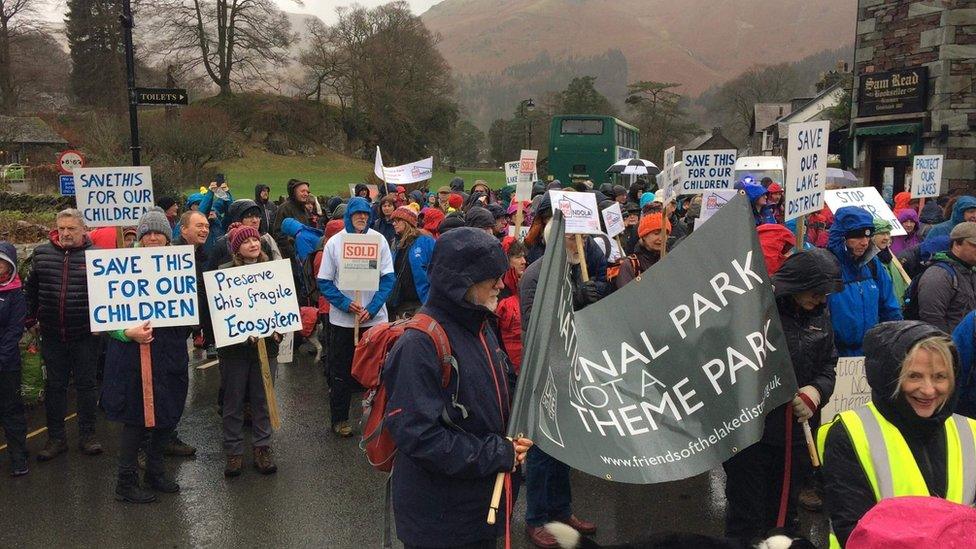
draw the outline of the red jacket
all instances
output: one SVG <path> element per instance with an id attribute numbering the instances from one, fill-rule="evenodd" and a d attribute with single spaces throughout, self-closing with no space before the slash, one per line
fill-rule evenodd
<path id="1" fill-rule="evenodd" d="M 503 281 L 506 291 L 512 294 L 500 300 L 497 306 L 496 311 L 500 333 L 501 333 L 503 346 L 514 368 L 517 375 L 520 371 L 522 350 L 521 331 L 521 314 L 519 298 L 518 276 L 511 267 L 503 276 Z"/>

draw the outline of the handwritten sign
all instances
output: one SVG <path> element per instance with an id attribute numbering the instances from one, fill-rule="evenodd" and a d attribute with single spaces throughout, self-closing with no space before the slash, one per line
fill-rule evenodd
<path id="1" fill-rule="evenodd" d="M 663 165 L 665 177 L 665 184 L 670 185 L 674 182 L 675 176 L 675 161 L 676 147 L 673 146 L 665 150 L 664 155 L 664 160 Z"/>
<path id="2" fill-rule="evenodd" d="M 553 208 L 561 211 L 566 223 L 565 234 L 602 234 L 600 223 L 600 217 L 595 194 L 587 192 L 571 192 L 550 190 L 550 197 Z"/>
<path id="3" fill-rule="evenodd" d="M 790 220 L 821 210 L 823 206 L 826 180 L 828 145 L 830 126 L 829 120 L 804 123 L 790 124 L 788 134 L 788 160 L 786 176 L 785 201 L 785 219 Z"/>
<path id="4" fill-rule="evenodd" d="M 897 218 L 874 187 L 864 187 L 860 188 L 828 190 L 825 194 L 825 201 L 830 210 L 835 213 L 840 208 L 846 206 L 856 206 L 865 209 L 875 217 L 888 221 L 892 226 L 891 236 L 900 236 L 907 235 L 907 231 L 902 226 Z"/>
<path id="5" fill-rule="evenodd" d="M 916 155 L 913 160 L 913 166 L 911 190 L 911 198 L 923 198 L 936 197 L 941 194 L 941 181 L 944 155 Z"/>
<path id="6" fill-rule="evenodd" d="M 866 378 L 864 357 L 842 357 L 838 359 L 836 370 L 836 379 L 832 396 L 826 404 L 821 409 L 822 422 L 825 423 L 841 412 L 853 409 L 869 402 L 872 398 L 871 391 Z"/>
<path id="7" fill-rule="evenodd" d="M 87 227 L 92 228 L 111 226 L 119 226 L 136 225 L 146 210 L 154 205 L 151 171 L 149 166 L 135 166 L 133 167 L 79 168 L 74 171 L 75 188 L 77 204 L 83 215 Z"/>
<path id="8" fill-rule="evenodd" d="M 341 242 L 337 281 L 337 286 L 340 290 L 349 291 L 377 291 L 379 287 L 380 269 L 380 258 L 382 239 L 382 235 L 376 234 L 362 234 L 340 233 Z"/>
<path id="9" fill-rule="evenodd" d="M 608 236 L 612 238 L 624 231 L 623 217 L 619 202 L 615 202 L 612 206 L 606 208 L 601 212 Z"/>
<path id="10" fill-rule="evenodd" d="M 168 246 L 148 248 L 132 248 L 86 251 L 86 261 L 90 322 L 93 333 L 130 328 L 148 320 L 153 327 L 190 326 L 198 324 L 197 282 L 194 250 L 192 246 Z"/>
<path id="11" fill-rule="evenodd" d="M 205 272 L 204 277 L 209 309 L 211 314 L 216 347 L 223 347 L 243 342 L 252 336 L 262 338 L 277 333 L 282 335 L 300 330 L 302 326 L 292 270 L 288 259 Z"/>
<path id="12" fill-rule="evenodd" d="M 700 150 L 684 151 L 682 159 L 682 178 L 679 194 L 701 194 L 707 190 L 728 189 L 734 188 L 734 167 L 738 151 L 731 149 L 727 150 Z"/>

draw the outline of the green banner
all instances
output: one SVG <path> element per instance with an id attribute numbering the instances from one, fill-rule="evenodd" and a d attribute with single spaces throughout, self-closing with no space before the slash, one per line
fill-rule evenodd
<path id="1" fill-rule="evenodd" d="M 606 298 L 574 313 L 565 246 L 548 244 L 528 325 L 522 371 L 515 397 L 510 433 L 527 435 L 544 451 L 576 469 L 609 480 L 632 483 L 652 483 L 679 480 L 707 471 L 760 439 L 766 413 L 795 397 L 796 381 L 748 203 L 740 194 L 642 276 Z M 564 226 L 558 210 L 553 219 L 552 242 L 563 242 Z"/>

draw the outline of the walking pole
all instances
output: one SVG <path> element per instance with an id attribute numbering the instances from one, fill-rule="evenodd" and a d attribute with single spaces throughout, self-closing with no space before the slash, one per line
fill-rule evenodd
<path id="1" fill-rule="evenodd" d="M 266 398 L 271 425 L 274 430 L 279 430 L 281 423 L 270 368 L 270 364 L 266 344 L 264 338 L 258 338 L 257 343 L 261 372 Z"/>
<path id="2" fill-rule="evenodd" d="M 581 271 L 582 277 L 582 281 L 585 282 L 589 281 L 588 267 L 587 266 L 584 248 L 583 239 L 580 234 L 576 234 L 575 236 L 577 247 L 578 255 L 579 253 Z"/>
<path id="3" fill-rule="evenodd" d="M 354 329 L 354 345 L 358 345 L 359 340 L 360 324 L 360 317 L 357 313 L 355 320 Z M 356 289 L 355 293 L 354 302 L 358 305 L 361 297 L 360 291 Z"/>
<path id="4" fill-rule="evenodd" d="M 152 373 L 152 367 L 151 348 L 149 343 L 141 343 L 140 348 L 141 378 L 144 412 L 145 428 L 151 428 L 155 427 L 154 399 Z"/>
<path id="5" fill-rule="evenodd" d="M 506 472 L 498 472 L 496 477 L 486 523 L 490 525 L 495 525 L 497 518 L 497 512 L 500 505 L 501 496 L 505 478 Z"/>

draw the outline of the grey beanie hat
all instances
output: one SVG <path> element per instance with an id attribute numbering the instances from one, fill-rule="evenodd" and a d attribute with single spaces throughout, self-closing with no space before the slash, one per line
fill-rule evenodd
<path id="1" fill-rule="evenodd" d="M 168 243 L 172 240 L 172 229 L 164 212 L 160 207 L 152 207 L 145 212 L 139 221 L 136 232 L 136 240 L 140 241 L 145 234 L 153 232 L 159 233 L 165 235 Z"/>

